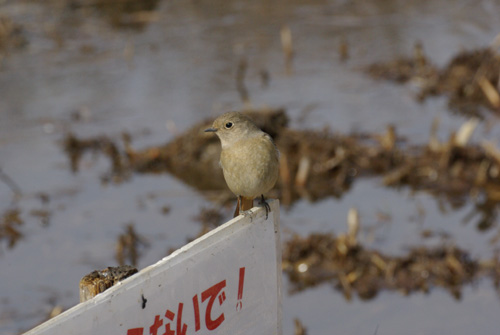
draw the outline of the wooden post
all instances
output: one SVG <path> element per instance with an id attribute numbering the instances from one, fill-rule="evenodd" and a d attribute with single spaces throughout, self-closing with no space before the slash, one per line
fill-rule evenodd
<path id="1" fill-rule="evenodd" d="M 84 302 L 94 297 L 98 294 L 103 292 L 120 281 L 138 272 L 137 268 L 127 265 L 116 267 L 109 267 L 103 270 L 97 270 L 93 271 L 81 279 L 79 284 L 80 302 Z"/>

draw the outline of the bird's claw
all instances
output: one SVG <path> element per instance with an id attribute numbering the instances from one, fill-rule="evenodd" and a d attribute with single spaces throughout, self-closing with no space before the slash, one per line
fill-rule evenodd
<path id="1" fill-rule="evenodd" d="M 259 202 L 259 205 L 264 206 L 266 213 L 266 220 L 268 219 L 268 215 L 270 211 L 271 213 L 271 208 L 269 204 L 265 201 L 265 199 L 263 195 L 261 195 L 261 198 Z"/>

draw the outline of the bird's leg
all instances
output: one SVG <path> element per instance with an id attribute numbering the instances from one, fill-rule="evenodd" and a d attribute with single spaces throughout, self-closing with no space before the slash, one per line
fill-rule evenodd
<path id="1" fill-rule="evenodd" d="M 238 206 L 239 212 L 239 214 L 243 214 L 246 217 L 248 214 L 250 217 L 252 221 L 251 210 L 253 206 L 253 198 L 249 198 L 244 196 L 238 196 L 239 202 Z"/>
<path id="2" fill-rule="evenodd" d="M 242 207 L 243 207 L 243 200 L 242 196 L 238 196 L 238 203 L 239 209 L 238 207 L 239 213 L 240 214 L 244 212 L 244 211 Z"/>
<path id="3" fill-rule="evenodd" d="M 233 217 L 237 217 L 240 214 L 241 210 L 241 201 L 240 196 L 237 196 L 237 202 L 233 216 Z"/>
<path id="4" fill-rule="evenodd" d="M 272 211 L 271 210 L 270 205 L 266 202 L 264 197 L 262 193 L 261 195 L 261 198 L 259 202 L 259 205 L 263 205 L 265 207 L 266 213 L 266 221 L 268 218 L 268 213 Z"/>

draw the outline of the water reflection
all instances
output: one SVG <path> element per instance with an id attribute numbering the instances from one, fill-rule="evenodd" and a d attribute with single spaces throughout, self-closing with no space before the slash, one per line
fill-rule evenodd
<path id="1" fill-rule="evenodd" d="M 470 50 L 488 45 L 500 29 L 500 7 L 494 1 L 336 1 L 297 0 L 286 2 L 252 1 L 28 1 L 6 0 L 0 4 L 1 17 L 9 19 L 15 29 L 0 30 L 0 35 L 24 39 L 27 44 L 9 43 L 7 52 L 0 51 L 0 164 L 24 191 L 21 200 L 11 207 L 12 191 L 1 183 L 2 214 L 18 209 L 23 224 L 9 224 L 25 237 L 1 255 L 0 332 L 12 333 L 29 328 L 43 319 L 47 292 L 61 292 L 49 303 L 70 307 L 77 302 L 76 282 L 85 272 L 115 264 L 115 238 L 123 234 L 123 224 L 133 221 L 136 234 L 146 237 L 151 247 L 137 259 L 141 266 L 151 264 L 198 232 L 189 222 L 193 212 L 207 204 L 204 194 L 228 217 L 220 203 L 232 202 L 217 165 L 218 146 L 183 131 L 205 118 L 246 104 L 286 107 L 289 126 L 275 132 L 283 152 L 285 177 L 276 192 L 291 210 L 282 212 L 285 231 L 297 219 L 302 241 L 312 236 L 313 226 L 324 221 L 323 231 L 332 232 L 332 215 L 343 215 L 354 202 L 360 202 L 360 210 L 404 213 L 380 244 L 362 247 L 365 255 L 386 243 L 397 245 L 398 256 L 378 253 L 384 262 L 422 254 L 402 252 L 407 235 L 417 235 L 406 214 L 414 211 L 413 201 L 401 196 L 411 189 L 432 194 L 421 229 L 446 232 L 451 238 L 463 236 L 457 253 L 442 252 L 438 268 L 456 274 L 477 257 L 464 258 L 456 256 L 483 250 L 486 238 L 498 245 L 495 147 L 469 142 L 464 146 L 447 139 L 467 121 L 445 111 L 439 99 L 427 99 L 425 104 L 415 104 L 406 86 L 397 87 L 370 79 L 360 71 L 369 63 L 392 60 L 411 51 L 415 41 L 421 41 L 435 64 L 445 64 L 462 46 Z M 393 294 L 380 294 L 369 303 L 361 303 L 355 293 L 350 303 L 338 298 L 341 292 L 318 286 L 284 298 L 284 333 L 291 333 L 295 316 L 300 318 L 300 329 L 306 328 L 312 333 L 374 333 L 374 318 L 384 334 L 443 330 L 441 334 L 487 333 L 497 322 L 498 304 L 490 285 L 482 282 L 458 290 L 464 295 L 460 303 L 440 294 L 439 284 L 428 284 L 432 293 L 423 299 L 417 294 L 394 303 Z M 88 149 L 81 149 L 81 159 L 64 157 L 57 141 L 72 132 L 74 149 L 87 140 Z M 280 32 L 289 26 L 293 45 L 293 69 L 287 76 Z M 168 221 L 157 204 L 138 205 L 136 200 L 152 190 L 161 195 L 161 207 L 168 203 Z M 430 125 L 438 114 L 442 125 L 435 138 L 447 138 L 428 146 Z M 471 209 L 467 228 L 455 223 L 468 204 Z M 54 196 L 60 189 L 77 189 L 76 195 L 54 201 Z M 387 184 L 358 190 L 370 180 Z M 51 199 L 45 206 L 36 194 L 49 193 Z M 346 273 L 348 289 L 358 274 Z M 136 131 L 148 128 L 148 138 L 135 136 Z M 442 206 L 443 212 L 431 210 L 434 202 Z M 486 230 L 481 235 L 469 228 L 476 226 Z M 199 164 L 211 173 L 198 173 Z M 73 118 L 75 110 L 89 111 Z M 443 322 L 443 313 L 454 322 Z M 371 264 L 382 265 L 375 256 Z M 183 137 L 192 136 L 191 146 Z M 386 326 L 394 320 L 392 332 Z M 446 227 L 434 228 L 445 221 Z M 410 309 L 417 304 L 425 308 Z"/>
<path id="2" fill-rule="evenodd" d="M 500 185 L 497 178 L 500 166 L 495 157 L 496 148 L 489 145 L 480 146 L 467 143 L 477 122 L 473 121 L 466 122 L 461 129 L 451 135 L 448 143 L 442 143 L 432 136 L 427 145 L 416 145 L 409 143 L 399 136 L 394 126 L 389 126 L 385 134 L 354 133 L 350 134 L 334 134 L 324 131 L 300 131 L 286 127 L 288 117 L 282 109 L 277 111 L 251 112 L 258 125 L 274 137 L 281 154 L 279 193 L 283 204 L 288 207 L 303 197 L 313 202 L 332 196 L 341 197 L 358 178 L 381 176 L 385 186 L 393 188 L 408 187 L 415 191 L 425 191 L 434 196 L 438 203 L 456 210 L 461 209 L 471 201 L 475 202 L 475 211 L 467 217 L 479 216 L 477 228 L 484 231 L 495 225 L 498 208 Z M 138 151 L 132 148 L 130 136 L 124 134 L 122 146 L 106 137 L 79 139 L 70 133 L 64 141 L 64 149 L 71 163 L 71 169 L 75 172 L 83 155 L 89 151 L 103 154 L 111 161 L 109 170 L 102 181 L 119 183 L 131 177 L 133 173 L 171 173 L 191 186 L 204 191 L 216 190 L 227 191 L 218 165 L 219 153 L 216 143 L 200 131 L 210 124 L 209 120 L 194 126 L 165 145 L 154 146 Z"/>

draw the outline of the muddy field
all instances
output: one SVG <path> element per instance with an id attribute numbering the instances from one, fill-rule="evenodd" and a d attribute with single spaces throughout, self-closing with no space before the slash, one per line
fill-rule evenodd
<path id="1" fill-rule="evenodd" d="M 339 4 L 334 1 L 319 5 L 298 0 L 282 5 L 257 2 L 175 3 L 157 1 L 13 1 L 0 1 L 0 260 L 0 334 L 18 334 L 78 303 L 78 282 L 85 274 L 123 264 L 141 269 L 230 219 L 236 197 L 227 189 L 218 162 L 220 143 L 216 137 L 203 132 L 223 110 L 243 111 L 273 137 L 280 152 L 280 180 L 268 196 L 280 199 L 284 273 L 283 326 L 285 334 L 400 334 L 405 332 L 450 334 L 491 333 L 500 326 L 496 316 L 500 310 L 500 226 L 500 154 L 498 120 L 500 104 L 500 57 L 498 41 L 500 6 L 490 1 L 471 9 L 468 2 L 457 1 L 451 11 L 447 1 L 411 4 L 401 1 Z M 425 22 L 412 18 L 418 12 Z"/>

